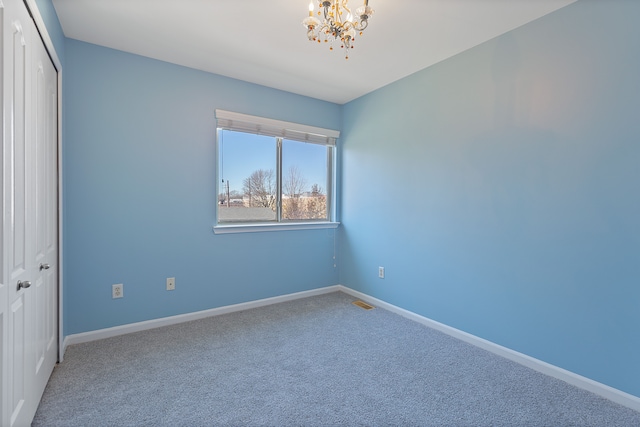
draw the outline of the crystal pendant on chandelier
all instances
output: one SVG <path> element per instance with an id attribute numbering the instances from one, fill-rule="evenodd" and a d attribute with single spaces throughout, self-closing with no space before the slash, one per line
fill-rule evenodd
<path id="1" fill-rule="evenodd" d="M 364 0 L 364 4 L 356 9 L 355 14 L 355 19 L 348 4 L 348 0 L 320 0 L 318 14 L 322 19 L 315 18 L 313 0 L 310 1 L 309 8 L 309 16 L 304 19 L 302 23 L 307 29 L 307 36 L 310 41 L 324 42 L 330 44 L 330 49 L 333 50 L 333 42 L 340 42 L 340 47 L 346 50 L 345 58 L 349 59 L 348 50 L 354 47 L 353 44 L 357 31 L 361 35 L 368 25 L 369 20 L 375 11 L 369 5 L 369 0 Z"/>

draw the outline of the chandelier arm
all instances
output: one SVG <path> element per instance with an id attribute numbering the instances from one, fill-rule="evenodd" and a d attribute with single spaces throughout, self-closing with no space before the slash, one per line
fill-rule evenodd
<path id="1" fill-rule="evenodd" d="M 364 21 L 355 22 L 354 24 L 354 28 L 359 31 L 361 31 L 365 30 L 368 26 L 368 20 L 364 20 Z"/>
<path id="2" fill-rule="evenodd" d="M 342 0 L 342 2 L 341 7 L 350 15 L 352 15 L 352 13 L 348 6 L 348 0 Z"/>
<path id="3" fill-rule="evenodd" d="M 326 23 L 323 23 L 318 29 L 318 35 L 319 37 L 321 33 L 324 33 L 326 39 L 326 30 L 328 29 L 328 25 L 327 27 Z"/>
<path id="4" fill-rule="evenodd" d="M 330 16 L 325 19 L 325 20 L 327 27 L 333 32 L 337 31 L 337 27 L 338 28 L 340 24 L 334 20 L 335 19 Z"/>
<path id="5" fill-rule="evenodd" d="M 328 10 L 329 6 L 326 4 L 329 2 L 325 2 L 323 3 L 324 7 L 324 20 L 327 21 L 331 21 L 331 19 L 329 15 Z"/>

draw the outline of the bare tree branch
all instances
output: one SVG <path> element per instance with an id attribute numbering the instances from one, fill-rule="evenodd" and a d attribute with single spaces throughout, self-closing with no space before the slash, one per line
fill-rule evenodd
<path id="1" fill-rule="evenodd" d="M 254 207 L 268 207 L 274 209 L 276 200 L 276 189 L 273 170 L 265 170 L 261 169 L 253 172 L 249 177 L 244 179 L 243 186 L 244 195 L 249 199 L 249 206 Z"/>

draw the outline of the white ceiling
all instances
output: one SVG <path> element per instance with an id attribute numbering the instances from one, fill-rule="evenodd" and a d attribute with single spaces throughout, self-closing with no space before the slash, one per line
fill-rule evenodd
<path id="1" fill-rule="evenodd" d="M 308 0 L 52 0 L 67 37 L 283 90 L 341 104 L 347 102 L 511 30 L 567 5 L 576 0 L 369 0 L 375 12 L 363 36 L 357 38 L 347 61 L 341 48 L 330 52 L 327 44 L 308 41 L 302 21 L 308 14 Z M 350 0 L 353 8 L 363 0 Z"/>

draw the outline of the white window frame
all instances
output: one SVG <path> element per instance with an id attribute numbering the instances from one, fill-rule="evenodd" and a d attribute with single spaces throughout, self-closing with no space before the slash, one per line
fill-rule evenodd
<path id="1" fill-rule="evenodd" d="M 339 131 L 238 113 L 217 109 L 215 113 L 217 122 L 216 130 L 216 162 L 215 223 L 213 230 L 215 234 L 257 232 L 291 230 L 336 228 L 340 225 L 336 218 L 337 211 L 336 204 L 336 192 L 337 158 L 336 141 L 340 135 Z M 228 130 L 270 136 L 277 138 L 318 144 L 333 148 L 330 152 L 328 162 L 328 170 L 327 207 L 328 220 L 322 221 L 301 221 L 281 220 L 277 222 L 258 222 L 218 223 L 218 212 L 219 208 L 217 198 L 222 189 L 220 171 L 218 167 L 220 145 L 219 136 L 221 130 Z M 281 177 L 277 177 L 278 183 L 281 184 Z M 281 193 L 280 184 L 277 189 Z"/>

